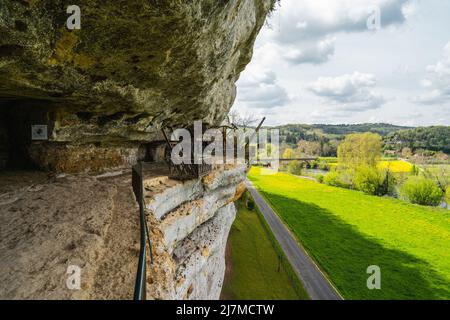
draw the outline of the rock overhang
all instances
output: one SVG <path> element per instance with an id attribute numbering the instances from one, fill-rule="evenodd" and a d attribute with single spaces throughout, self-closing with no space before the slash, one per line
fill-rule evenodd
<path id="1" fill-rule="evenodd" d="M 235 82 L 251 58 L 255 38 L 273 4 L 274 0 L 212 0 L 190 1 L 173 0 L 155 1 L 119 1 L 81 0 L 76 2 L 81 10 L 81 30 L 68 30 L 66 26 L 68 0 L 23 0 L 19 1 L 3 1 L 0 5 L 0 130 L 0 163 L 30 162 L 46 170 L 69 172 L 93 171 L 130 165 L 139 159 L 141 144 L 161 139 L 160 129 L 167 126 L 184 127 L 196 120 L 201 120 L 210 125 L 220 124 L 225 118 L 236 96 Z M 48 141 L 35 142 L 30 140 L 30 127 L 35 124 L 48 126 Z"/>
<path id="2" fill-rule="evenodd" d="M 141 146 L 161 139 L 160 129 L 164 127 L 190 126 L 194 120 L 202 120 L 210 125 L 218 125 L 226 116 L 236 96 L 235 82 L 251 58 L 255 39 L 275 1 L 271 0 L 120 0 L 116 1 L 80 0 L 75 3 L 81 8 L 82 20 L 81 29 L 69 31 L 65 27 L 67 6 L 74 3 L 64 0 L 0 1 L 0 170 L 6 163 L 28 158 L 41 168 L 66 173 L 107 170 L 132 164 L 146 156 Z M 246 166 L 217 168 L 204 178 L 185 182 L 175 181 L 160 173 L 144 179 L 146 190 L 146 208 L 155 255 L 147 296 L 158 299 L 201 299 L 219 297 L 225 265 L 224 254 L 227 236 L 235 215 L 234 201 L 243 193 Z M 56 226 L 54 217 L 75 217 L 67 208 L 77 207 L 85 219 L 88 233 L 99 232 L 92 225 L 91 220 L 108 229 L 109 235 L 93 236 L 99 241 L 86 241 L 86 246 L 70 243 L 61 250 L 83 249 L 90 250 L 95 245 L 90 273 L 102 289 L 109 286 L 111 269 L 123 274 L 127 292 L 132 292 L 133 279 L 130 275 L 136 270 L 137 244 L 137 210 L 130 186 L 129 175 L 102 179 L 87 175 L 69 175 L 47 176 L 57 182 L 44 182 L 38 200 L 44 203 L 39 212 L 26 204 L 38 196 L 28 190 L 19 204 L 12 192 L 2 206 L 15 206 L 4 218 L 9 219 L 17 211 L 42 219 L 51 226 Z M 124 287 L 114 286 L 113 291 L 87 292 L 78 298 L 124 298 Z M 47 125 L 48 140 L 30 141 L 30 128 L 34 125 Z M 77 216 L 73 223 L 80 229 L 80 237 L 84 236 L 85 226 Z M 60 275 L 65 275 L 64 261 L 54 261 Z M 27 283 L 29 275 L 18 272 L 17 276 Z M 115 238 L 119 231 L 127 236 L 125 241 Z M 55 280 L 59 286 L 62 279 L 49 276 L 45 280 Z M 77 298 L 63 295 L 53 290 L 54 297 Z M 102 274 L 96 274 L 104 265 L 111 266 Z M 39 292 L 31 294 L 25 290 L 24 297 L 39 296 Z M 48 236 L 48 231 L 39 229 L 37 235 Z M 34 254 L 32 258 L 43 262 L 42 255 Z M 66 197 L 59 197 L 61 190 L 69 190 Z M 104 193 L 105 197 L 96 198 L 95 192 Z M 20 225 L 27 229 L 27 220 L 22 220 Z"/>
<path id="3" fill-rule="evenodd" d="M 29 100 L 39 101 L 42 117 L 51 126 L 50 141 L 81 143 L 95 141 L 148 141 L 154 139 L 162 125 L 181 126 L 200 119 L 210 124 L 218 124 L 224 119 L 235 98 L 236 92 L 235 85 L 240 73 L 251 59 L 253 43 L 273 2 L 268 0 L 137 1 L 122 1 L 78 0 L 77 4 L 81 10 L 81 30 L 68 30 L 65 25 L 67 17 L 66 8 L 71 2 L 59 0 L 4 1 L 0 6 L 0 99 L 1 109 L 14 105 L 27 109 L 37 108 Z"/>

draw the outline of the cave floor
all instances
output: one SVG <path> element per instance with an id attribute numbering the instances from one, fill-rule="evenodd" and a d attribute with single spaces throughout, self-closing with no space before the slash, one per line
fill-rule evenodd
<path id="1" fill-rule="evenodd" d="M 85 174 L 56 176 L 36 171 L 0 172 L 0 270 L 0 299 L 132 299 L 139 251 L 139 223 L 138 208 L 131 187 L 131 169 L 94 176 Z M 81 271 L 81 290 L 69 289 L 66 284 L 68 277 L 67 271 L 70 264 L 79 267 Z M 167 178 L 167 170 L 164 165 L 143 165 L 144 178 L 152 181 L 161 177 Z"/>

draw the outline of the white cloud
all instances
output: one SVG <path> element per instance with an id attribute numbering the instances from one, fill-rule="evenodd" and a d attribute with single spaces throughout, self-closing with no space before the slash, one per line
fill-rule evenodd
<path id="1" fill-rule="evenodd" d="M 293 64 L 311 63 L 312 64 L 320 64 L 328 61 L 335 51 L 335 38 L 327 38 L 318 42 L 306 43 L 300 48 L 291 47 L 287 48 L 283 56 L 286 60 Z"/>
<path id="2" fill-rule="evenodd" d="M 245 73 L 243 77 L 239 80 L 238 87 L 238 104 L 245 106 L 247 108 L 272 108 L 285 105 L 289 100 L 289 96 L 284 88 L 277 84 L 277 78 L 275 73 L 271 71 L 267 71 L 265 72 Z"/>
<path id="3" fill-rule="evenodd" d="M 414 97 L 414 101 L 424 104 L 445 104 L 450 102 L 450 41 L 444 48 L 443 58 L 435 64 L 427 66 L 427 77 L 422 80 L 422 85 L 429 90 L 429 91 L 415 98 Z"/>
<path id="4" fill-rule="evenodd" d="M 276 43 L 278 52 L 291 64 L 301 64 L 305 63 L 318 64 L 328 62 L 335 52 L 335 35 L 341 33 L 368 32 L 367 20 L 378 10 L 381 15 L 381 27 L 385 28 L 394 25 L 400 25 L 405 21 L 406 15 L 411 14 L 410 0 L 317 0 L 311 1 L 283 0 L 279 11 L 278 26 L 266 31 L 264 36 L 271 42 Z"/>
<path id="5" fill-rule="evenodd" d="M 341 32 L 364 32 L 368 30 L 367 25 L 367 21 L 373 14 L 375 9 L 379 9 L 381 16 L 381 27 L 386 27 L 403 23 L 406 20 L 405 15 L 410 12 L 408 11 L 410 0 L 327 0 L 297 1 L 282 1 L 281 4 L 282 15 L 280 25 L 282 33 L 273 32 L 272 34 L 277 42 L 291 44 L 306 39 L 317 39 Z"/>
<path id="6" fill-rule="evenodd" d="M 308 86 L 309 90 L 318 96 L 323 98 L 337 106 L 339 110 L 350 112 L 360 112 L 381 107 L 386 101 L 382 95 L 372 90 L 376 85 L 375 75 L 356 72 L 352 73 L 336 77 L 320 77 L 319 79 Z"/>
<path id="7" fill-rule="evenodd" d="M 267 116 L 267 123 L 273 124 L 292 123 L 358 123 L 372 121 L 419 125 L 450 124 L 450 103 L 428 105 L 425 110 L 422 105 L 411 102 L 413 97 L 425 93 L 422 103 L 442 99 L 445 86 L 442 82 L 444 72 L 442 66 L 445 59 L 436 58 L 448 40 L 450 2 L 440 0 L 419 1 L 415 0 L 352 0 L 281 0 L 282 8 L 275 13 L 259 35 L 255 47 L 252 62 L 246 69 L 238 83 L 238 95 L 233 109 L 259 117 Z M 348 75 L 350 77 L 355 70 L 362 70 L 373 76 L 363 81 L 363 77 L 354 83 L 337 86 L 333 92 L 333 87 L 319 86 L 325 95 L 316 94 L 309 85 L 317 84 L 319 77 Z M 366 25 L 373 4 L 381 6 L 381 30 L 374 32 L 368 29 Z M 269 70 L 276 74 L 270 75 Z"/>

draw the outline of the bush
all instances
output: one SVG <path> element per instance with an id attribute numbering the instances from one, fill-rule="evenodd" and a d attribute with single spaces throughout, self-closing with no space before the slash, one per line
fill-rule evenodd
<path id="1" fill-rule="evenodd" d="M 443 193 L 434 181 L 430 179 L 423 177 L 415 176 L 411 176 L 402 186 L 400 190 L 401 196 L 411 203 L 422 205 L 435 206 L 439 205 L 441 202 L 443 197 Z"/>
<path id="2" fill-rule="evenodd" d="M 319 183 L 323 183 L 324 181 L 324 175 L 320 174 L 319 173 L 316 177 L 316 179 Z"/>
<path id="3" fill-rule="evenodd" d="M 331 171 L 324 177 L 323 182 L 328 185 L 333 186 L 345 188 L 350 188 L 352 184 L 348 181 L 343 173 L 339 171 Z"/>
<path id="4" fill-rule="evenodd" d="M 295 175 L 300 175 L 302 174 L 303 166 L 301 162 L 294 160 L 296 161 L 291 161 L 288 166 L 288 172 Z"/>
<path id="5" fill-rule="evenodd" d="M 332 171 L 330 172 L 324 176 L 324 182 L 326 185 L 335 186 L 339 183 L 338 182 L 339 175 L 337 171 Z"/>
<path id="6" fill-rule="evenodd" d="M 364 167 L 359 167 L 353 179 L 353 184 L 356 189 L 364 192 L 371 195 L 381 196 L 388 195 L 393 195 L 395 187 L 395 183 L 394 179 L 392 175 L 389 171 L 383 170 L 377 168 L 366 166 L 362 166 Z"/>
<path id="7" fill-rule="evenodd" d="M 326 170 L 326 171 L 330 170 L 330 166 L 327 162 L 323 161 L 320 161 L 319 164 L 319 169 L 322 170 Z"/>
<path id="8" fill-rule="evenodd" d="M 384 182 L 384 178 L 380 172 L 381 171 L 374 168 L 366 166 L 358 168 L 353 180 L 354 186 L 356 189 L 372 195 L 380 195 L 380 190 L 382 187 Z"/>

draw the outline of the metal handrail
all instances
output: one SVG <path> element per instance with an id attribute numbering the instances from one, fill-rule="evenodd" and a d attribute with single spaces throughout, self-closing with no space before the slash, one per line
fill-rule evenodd
<path id="1" fill-rule="evenodd" d="M 146 245 L 148 240 L 149 247 L 151 264 L 153 264 L 153 258 L 151 242 L 149 234 L 148 227 L 145 215 L 145 209 L 143 191 L 142 166 L 140 161 L 137 165 L 133 166 L 132 171 L 132 185 L 134 194 L 139 205 L 140 223 L 140 249 L 137 273 L 136 278 L 134 294 L 134 300 L 146 300 Z"/>
<path id="2" fill-rule="evenodd" d="M 202 163 L 199 164 L 195 163 L 185 163 L 175 164 L 172 160 L 171 156 L 173 149 L 172 143 L 179 143 L 176 141 L 171 141 L 167 135 L 163 127 L 161 130 L 165 140 L 168 148 L 167 151 L 171 154 L 166 154 L 165 160 L 168 165 L 169 169 L 169 177 L 173 179 L 182 180 L 186 180 L 200 178 L 211 172 L 212 167 L 211 162 L 205 161 L 205 157 L 202 156 Z M 194 146 L 191 150 L 191 154 L 192 160 L 195 156 L 193 152 L 195 149 Z"/>

